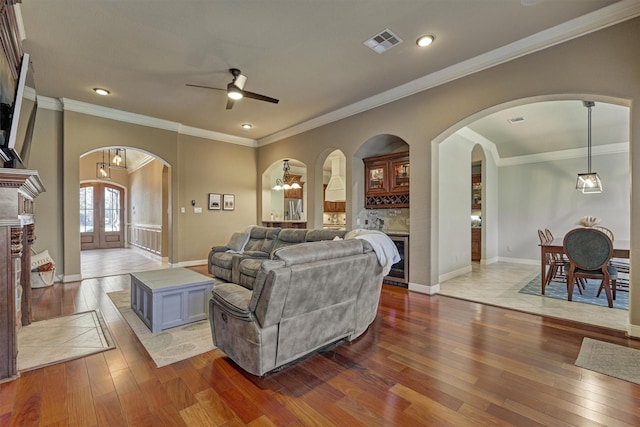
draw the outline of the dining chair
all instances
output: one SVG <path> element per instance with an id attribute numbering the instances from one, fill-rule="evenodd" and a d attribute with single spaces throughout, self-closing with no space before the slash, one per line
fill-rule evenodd
<path id="1" fill-rule="evenodd" d="M 563 268 L 566 261 L 563 258 L 562 254 L 551 254 L 547 254 L 545 262 L 548 267 L 547 274 L 545 282 L 542 283 L 541 294 L 544 295 L 546 287 L 552 280 L 560 277 L 564 278 Z M 538 236 L 541 244 L 547 243 L 553 239 L 552 234 L 550 240 L 546 232 L 538 229 Z M 582 291 L 579 286 L 579 292 L 582 293 Z M 556 256 L 560 255 L 560 257 Z"/>
<path id="2" fill-rule="evenodd" d="M 618 273 L 615 267 L 611 266 L 609 262 L 613 253 L 613 245 L 611 239 L 601 231 L 591 227 L 573 229 L 566 234 L 563 241 L 564 251 L 568 260 L 564 267 L 567 278 L 567 289 L 568 301 L 572 301 L 573 289 L 576 278 L 591 279 L 599 279 L 607 297 L 608 306 L 613 308 L 613 301 Z"/>
<path id="3" fill-rule="evenodd" d="M 613 298 L 615 301 L 615 296 L 616 290 L 628 292 L 629 283 L 628 276 L 630 271 L 630 267 L 629 260 L 616 258 L 611 258 L 610 263 L 613 266 L 618 270 L 619 276 L 616 283 L 616 288 L 613 293 Z M 601 225 L 595 225 L 592 227 L 599 230 L 604 233 L 610 238 L 613 244 L 615 237 L 613 231 L 606 227 Z M 601 286 L 597 294 L 598 298 L 603 288 Z M 620 276 L 621 273 L 625 276 Z"/>

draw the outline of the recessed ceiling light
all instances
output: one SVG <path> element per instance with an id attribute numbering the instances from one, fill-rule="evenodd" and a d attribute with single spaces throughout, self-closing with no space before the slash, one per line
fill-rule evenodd
<path id="1" fill-rule="evenodd" d="M 434 40 L 434 36 L 432 35 L 423 35 L 416 40 L 417 45 L 421 47 L 425 47 L 430 45 Z"/>
<path id="2" fill-rule="evenodd" d="M 106 89 L 102 88 L 96 88 L 92 89 L 98 94 L 104 96 L 111 94 L 109 93 L 111 92 Z"/>
<path id="3" fill-rule="evenodd" d="M 247 129 L 247 130 L 252 128 L 252 125 L 249 123 L 245 123 L 241 125 L 243 129 Z"/>

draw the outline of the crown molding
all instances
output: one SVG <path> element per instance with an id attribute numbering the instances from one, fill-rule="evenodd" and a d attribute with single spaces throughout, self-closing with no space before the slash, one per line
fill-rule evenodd
<path id="1" fill-rule="evenodd" d="M 253 139 L 235 136 L 213 131 L 182 125 L 179 125 L 179 133 L 181 134 L 213 140 L 221 141 L 255 148 L 257 145 L 257 141 Z"/>
<path id="2" fill-rule="evenodd" d="M 588 156 L 588 149 L 584 146 L 583 148 L 554 151 L 549 152 L 515 157 L 501 158 L 498 163 L 499 167 L 519 165 L 533 163 L 554 161 L 579 158 Z M 603 145 L 592 146 L 592 156 L 625 153 L 629 153 L 629 142 L 618 143 Z"/>
<path id="3" fill-rule="evenodd" d="M 263 146 L 363 112 L 417 93 L 518 58 L 619 23 L 635 17 L 640 16 L 640 0 L 622 0 L 611 5 L 537 33 L 517 41 L 446 68 L 329 113 L 304 122 L 258 140 L 258 147 Z"/>
<path id="4" fill-rule="evenodd" d="M 535 154 L 502 158 L 500 156 L 495 143 L 467 127 L 463 127 L 455 133 L 474 143 L 480 144 L 486 150 L 490 152 L 497 166 L 498 167 L 519 165 L 532 163 L 545 162 L 586 157 L 589 150 L 585 147 L 574 149 L 561 150 Z M 592 146 L 592 155 L 601 155 L 625 153 L 629 153 L 629 142 Z"/>
<path id="5" fill-rule="evenodd" d="M 110 108 L 66 98 L 61 99 L 45 97 L 38 95 L 38 107 L 58 111 L 72 111 L 103 118 L 165 130 L 176 132 L 180 134 L 198 137 L 206 139 L 241 145 L 252 147 L 257 147 L 257 141 L 253 139 L 239 137 L 222 133 L 188 126 L 175 122 Z"/>

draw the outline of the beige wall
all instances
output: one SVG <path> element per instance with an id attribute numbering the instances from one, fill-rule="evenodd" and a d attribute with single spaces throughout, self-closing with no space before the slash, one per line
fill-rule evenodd
<path id="1" fill-rule="evenodd" d="M 181 238 L 178 242 L 182 260 L 199 260 L 204 259 L 213 245 L 226 243 L 233 232 L 243 229 L 257 222 L 257 206 L 256 201 L 257 175 L 256 152 L 255 148 L 219 142 L 185 135 L 179 135 L 179 174 L 178 181 L 182 192 L 177 201 L 179 207 L 185 207 L 185 213 L 178 214 L 183 236 L 190 238 Z M 235 194 L 235 211 L 208 210 L 208 193 Z M 202 213 L 196 214 L 191 203 L 194 199 L 196 203 L 195 207 L 202 208 Z"/>
<path id="2" fill-rule="evenodd" d="M 155 159 L 129 174 L 129 199 L 128 203 L 129 221 L 132 225 L 141 226 L 147 226 L 151 225 L 161 227 L 162 225 L 162 203 L 163 191 L 162 184 L 164 164 L 160 161 Z"/>
<path id="3" fill-rule="evenodd" d="M 640 51 L 640 19 L 635 19 L 518 59 L 325 126 L 259 148 L 258 173 L 262 172 L 277 159 L 287 156 L 303 161 L 308 165 L 316 165 L 316 159 L 331 146 L 339 146 L 350 160 L 359 146 L 373 136 L 381 134 L 397 135 L 409 144 L 412 168 L 411 199 L 411 235 L 410 246 L 412 262 L 410 268 L 411 288 L 434 292 L 438 290 L 438 269 L 437 237 L 438 221 L 437 162 L 432 159 L 432 141 L 440 142 L 459 128 L 507 103 L 523 99 L 562 95 L 567 99 L 582 99 L 586 96 L 597 101 L 608 101 L 631 106 L 631 142 L 632 162 L 640 171 L 640 155 L 635 147 L 640 129 L 640 110 L 637 106 L 640 99 L 640 56 L 632 53 Z M 633 265 L 640 265 L 640 222 L 636 221 L 631 228 Z M 349 159 L 347 165 L 347 182 L 353 183 L 347 190 L 347 200 L 359 200 L 353 193 L 354 188 L 361 189 L 361 176 L 352 174 Z M 631 324 L 640 326 L 640 292 L 631 292 Z M 631 218 L 640 218 L 640 183 L 631 183 L 637 194 L 632 194 Z M 311 170 L 308 176 L 308 192 L 318 192 L 322 184 Z M 636 176 L 632 174 L 632 181 L 640 180 Z M 356 212 L 360 209 L 356 205 L 351 211 Z M 634 282 L 640 284 L 640 278 Z"/>

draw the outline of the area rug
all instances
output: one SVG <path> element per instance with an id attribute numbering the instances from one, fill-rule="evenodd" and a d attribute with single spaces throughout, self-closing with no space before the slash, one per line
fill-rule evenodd
<path id="1" fill-rule="evenodd" d="M 112 338 L 101 314 L 97 309 L 85 312 L 33 322 L 21 328 L 18 335 L 18 354 L 17 363 L 19 371 L 27 371 L 71 360 L 115 348 Z"/>
<path id="2" fill-rule="evenodd" d="M 112 292 L 107 294 L 113 302 L 154 361 L 157 367 L 165 366 L 215 349 L 213 344 L 209 320 L 204 320 L 154 333 L 146 326 L 130 307 L 130 290 Z"/>
<path id="3" fill-rule="evenodd" d="M 633 383 L 640 384 L 640 350 L 630 348 L 584 337 L 578 357 L 574 365 L 613 377 L 625 380 Z"/>
<path id="4" fill-rule="evenodd" d="M 582 296 L 575 287 L 572 299 L 576 302 L 598 305 L 608 307 L 607 299 L 604 290 L 598 298 L 596 295 L 600 285 L 599 280 L 588 280 L 586 289 L 582 290 Z M 545 287 L 545 297 L 566 300 L 567 296 L 566 282 L 561 282 L 552 281 Z M 538 275 L 521 288 L 519 293 L 541 296 L 541 277 Z M 616 298 L 613 302 L 613 308 L 628 310 L 629 302 L 629 296 L 628 292 L 620 291 L 616 291 Z"/>

